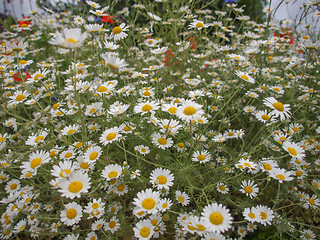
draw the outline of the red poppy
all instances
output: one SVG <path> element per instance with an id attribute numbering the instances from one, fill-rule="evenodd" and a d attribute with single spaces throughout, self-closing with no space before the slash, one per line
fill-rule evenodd
<path id="1" fill-rule="evenodd" d="M 193 38 L 195 37 L 191 37 L 187 40 L 189 40 L 191 44 L 190 48 L 193 49 L 195 49 L 198 45 L 196 39 Z"/>
<path id="2" fill-rule="evenodd" d="M 106 15 L 108 16 L 103 16 L 101 20 L 103 22 L 109 22 L 110 24 L 114 24 L 115 22 L 114 20 L 114 16 L 110 16 Z"/>
<path id="3" fill-rule="evenodd" d="M 22 82 L 31 77 L 29 74 L 23 74 L 17 73 L 13 75 L 14 80 L 18 82 Z"/>
<path id="4" fill-rule="evenodd" d="M 18 20 L 19 26 L 20 27 L 26 27 L 30 25 L 31 25 L 31 21 L 30 17 L 24 17 L 20 20 Z"/>

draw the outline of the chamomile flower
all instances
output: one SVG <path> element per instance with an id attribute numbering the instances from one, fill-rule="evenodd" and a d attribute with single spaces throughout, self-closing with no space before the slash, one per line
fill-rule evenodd
<path id="1" fill-rule="evenodd" d="M 194 120 L 196 120 L 203 115 L 204 115 L 204 110 L 202 109 L 202 105 L 201 105 L 190 100 L 186 100 L 182 105 L 178 107 L 176 114 L 179 118 L 187 122 Z"/>
<path id="2" fill-rule="evenodd" d="M 209 151 L 205 150 L 200 150 L 202 151 L 195 151 L 192 156 L 192 161 L 198 162 L 201 163 L 209 162 L 212 158 L 211 153 L 210 155 Z"/>
<path id="3" fill-rule="evenodd" d="M 112 29 L 112 32 L 109 38 L 113 38 L 115 41 L 123 39 L 127 37 L 129 35 L 124 31 L 128 31 L 128 25 L 126 28 L 125 23 L 121 23 L 120 26 L 117 26 Z"/>
<path id="4" fill-rule="evenodd" d="M 173 204 L 171 200 L 167 198 L 163 198 L 165 199 L 160 199 L 159 207 L 159 211 L 164 212 L 168 210 L 172 205 Z"/>
<path id="5" fill-rule="evenodd" d="M 71 160 L 65 160 L 64 162 L 60 161 L 58 165 L 53 165 L 53 169 L 51 171 L 51 175 L 60 179 L 66 178 L 70 176 L 75 169 L 75 166 Z"/>
<path id="6" fill-rule="evenodd" d="M 28 137 L 28 138 L 25 144 L 28 145 L 33 146 L 37 146 L 35 145 L 39 144 L 44 141 L 44 140 L 48 134 L 48 132 L 46 131 L 42 131 L 38 133 L 39 134 L 32 133 L 32 135 Z"/>
<path id="7" fill-rule="evenodd" d="M 141 113 L 143 115 L 150 112 L 151 113 L 153 113 L 160 108 L 159 103 L 158 103 L 155 101 L 145 101 L 147 102 L 142 102 L 137 104 L 134 108 L 134 112 L 137 113 Z"/>
<path id="8" fill-rule="evenodd" d="M 25 90 L 26 91 L 17 90 L 13 95 L 9 97 L 10 99 L 10 103 L 15 104 L 23 103 L 23 102 L 28 99 L 27 98 L 30 94 L 29 92 Z"/>
<path id="9" fill-rule="evenodd" d="M 304 157 L 305 159 L 305 150 L 297 144 L 289 141 L 284 141 L 282 145 L 283 149 L 289 153 L 289 155 L 295 158 L 302 160 Z"/>
<path id="10" fill-rule="evenodd" d="M 114 127 L 112 128 L 106 129 L 102 134 L 100 138 L 99 139 L 101 144 L 105 146 L 115 141 L 117 141 L 123 136 L 120 133 L 120 129 L 118 127 Z"/>
<path id="11" fill-rule="evenodd" d="M 22 171 L 35 172 L 42 164 L 47 163 L 51 160 L 50 159 L 49 153 L 43 150 L 39 151 L 38 149 L 36 152 L 30 154 L 29 157 L 29 161 L 27 162 L 23 162 L 21 166 L 21 168 L 24 170 Z"/>
<path id="12" fill-rule="evenodd" d="M 150 219 L 145 219 L 147 220 L 143 220 L 137 223 L 133 229 L 134 233 L 134 235 L 137 239 L 142 240 L 148 240 L 152 237 L 154 232 L 154 228 L 155 228 L 153 224 L 152 224 Z"/>
<path id="13" fill-rule="evenodd" d="M 72 49 L 82 46 L 83 43 L 87 36 L 87 32 L 81 33 L 81 29 L 79 28 L 68 29 L 64 28 L 63 31 L 63 33 L 57 32 L 54 36 L 49 42 L 50 44 L 57 45 L 67 48 Z"/>
<path id="14" fill-rule="evenodd" d="M 241 183 L 241 187 L 240 191 L 243 193 L 244 193 L 251 198 L 254 198 L 257 194 L 259 192 L 259 188 L 258 188 L 257 184 L 254 183 L 254 181 L 248 180 L 249 181 L 243 180 Z"/>
<path id="15" fill-rule="evenodd" d="M 209 232 L 209 233 L 207 232 L 201 240 L 213 240 L 211 239 L 218 240 L 224 240 L 226 239 L 222 234 L 213 232 Z"/>
<path id="16" fill-rule="evenodd" d="M 136 198 L 134 198 L 134 200 L 133 204 L 138 207 L 141 211 L 144 211 L 148 213 L 156 213 L 159 211 L 160 199 L 160 193 L 156 191 L 152 191 L 150 188 L 143 191 L 138 192 Z"/>
<path id="17" fill-rule="evenodd" d="M 278 101 L 273 97 L 268 97 L 263 100 L 263 102 L 264 104 L 269 107 L 273 109 L 273 110 L 270 114 L 270 116 L 280 117 L 280 118 L 282 121 L 288 119 L 290 119 L 290 105 L 288 104 L 284 104 Z"/>
<path id="18" fill-rule="evenodd" d="M 229 187 L 227 187 L 227 185 L 223 183 L 218 183 L 217 186 L 217 191 L 218 191 L 223 194 L 227 194 L 229 191 Z"/>
<path id="19" fill-rule="evenodd" d="M 227 208 L 221 204 L 213 203 L 204 208 L 201 214 L 202 216 L 201 220 L 203 221 L 204 225 L 208 231 L 213 232 L 219 233 L 224 232 L 231 228 L 232 221 L 232 217 Z"/>
<path id="20" fill-rule="evenodd" d="M 145 155 L 149 153 L 150 151 L 149 147 L 147 146 L 141 145 L 137 145 L 139 146 L 135 146 L 134 149 L 135 151 L 141 153 L 139 154 Z"/>
<path id="21" fill-rule="evenodd" d="M 159 190 L 163 188 L 167 190 L 169 190 L 169 186 L 170 188 L 173 184 L 174 177 L 173 174 L 171 174 L 170 170 L 161 168 L 157 168 L 153 170 L 150 176 L 151 182 L 153 185 L 154 186 L 158 188 Z"/>
<path id="22" fill-rule="evenodd" d="M 271 225 L 273 220 L 274 216 L 273 210 L 265 206 L 260 205 L 256 207 L 256 209 L 259 215 L 258 222 L 265 226 L 267 225 Z"/>
<path id="23" fill-rule="evenodd" d="M 71 226 L 80 222 L 82 215 L 82 207 L 78 204 L 74 202 L 73 202 L 66 204 L 64 207 L 65 209 L 61 211 L 60 216 L 61 221 L 68 226 Z"/>
<path id="24" fill-rule="evenodd" d="M 102 148 L 99 146 L 93 146 L 89 148 L 88 149 L 85 153 L 84 156 L 84 161 L 87 162 L 94 162 L 98 160 L 102 153 Z"/>
<path id="25" fill-rule="evenodd" d="M 152 142 L 153 144 L 159 148 L 160 148 L 164 150 L 167 148 L 169 148 L 173 145 L 173 141 L 172 139 L 165 136 L 161 134 L 157 133 L 153 133 L 151 136 Z"/>
<path id="26" fill-rule="evenodd" d="M 17 179 L 13 179 L 9 181 L 6 184 L 5 191 L 10 194 L 11 193 L 12 193 L 16 192 L 20 190 L 20 185 L 21 187 L 20 181 Z"/>
<path id="27" fill-rule="evenodd" d="M 57 190 L 61 193 L 61 196 L 66 197 L 70 199 L 79 198 L 81 197 L 81 193 L 87 193 L 89 190 L 91 183 L 90 184 L 90 179 L 87 173 L 85 173 L 78 171 L 80 172 L 74 172 L 67 178 L 62 179 L 59 185 L 61 189 Z"/>
<path id="28" fill-rule="evenodd" d="M 184 192 L 179 191 L 181 190 L 177 190 L 175 193 L 175 197 L 176 199 L 181 205 L 186 206 L 190 203 L 190 197 Z"/>
<path id="29" fill-rule="evenodd" d="M 243 212 L 243 215 L 246 220 L 253 223 L 254 222 L 260 222 L 260 217 L 261 219 L 259 211 L 254 207 L 251 208 L 245 208 Z"/>
<path id="30" fill-rule="evenodd" d="M 123 171 L 123 167 L 117 164 L 109 164 L 111 165 L 107 165 L 101 173 L 102 178 L 103 177 L 108 181 L 113 180 L 111 179 L 116 179 L 121 177 Z"/>
<path id="31" fill-rule="evenodd" d="M 255 79 L 248 74 L 248 73 L 241 71 L 236 71 L 236 75 L 243 80 L 252 84 L 255 83 Z"/>
<path id="32" fill-rule="evenodd" d="M 14 230 L 13 228 L 14 233 L 18 233 L 22 231 L 26 228 L 27 224 L 27 220 L 25 219 L 21 219 L 23 220 L 20 220 L 14 228 Z"/>
<path id="33" fill-rule="evenodd" d="M 292 181 L 294 179 L 291 175 L 295 174 L 291 171 L 286 171 L 286 169 L 278 168 L 273 168 L 269 173 L 270 177 L 271 177 L 277 180 L 281 183 L 285 181 Z"/>
<path id="34" fill-rule="evenodd" d="M 189 25 L 189 29 L 193 29 L 194 28 L 198 30 L 201 30 L 202 28 L 206 28 L 210 25 L 208 24 L 206 24 L 202 21 L 194 19 L 192 23 Z"/>
<path id="35" fill-rule="evenodd" d="M 71 135 L 76 133 L 79 132 L 80 126 L 76 124 L 72 125 L 71 125 L 64 127 L 64 128 L 61 132 L 62 135 Z"/>
<path id="36" fill-rule="evenodd" d="M 120 227 L 121 226 L 119 220 L 115 217 L 117 216 L 113 216 L 110 220 L 105 223 L 104 228 L 106 231 L 110 231 L 111 233 L 115 233 Z"/>

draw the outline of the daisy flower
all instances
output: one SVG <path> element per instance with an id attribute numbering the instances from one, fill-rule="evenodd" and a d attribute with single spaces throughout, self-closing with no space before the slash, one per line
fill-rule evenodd
<path id="1" fill-rule="evenodd" d="M 133 204 L 138 207 L 141 211 L 144 211 L 148 213 L 156 213 L 159 211 L 160 199 L 160 193 L 156 191 L 151 191 L 153 190 L 149 188 L 144 191 L 140 191 L 137 195 L 137 196 L 134 200 Z"/>
<path id="2" fill-rule="evenodd" d="M 273 210 L 265 206 L 260 205 L 256 207 L 256 209 L 259 215 L 259 219 L 258 222 L 265 226 L 267 225 L 271 225 L 273 223 L 271 223 L 274 217 L 274 215 Z"/>
<path id="3" fill-rule="evenodd" d="M 85 22 L 85 20 L 80 16 L 76 16 L 73 21 L 76 25 L 83 25 Z"/>
<path id="4" fill-rule="evenodd" d="M 256 114 L 254 114 L 257 120 L 258 120 L 264 123 L 271 122 L 272 122 L 271 116 L 272 117 L 270 114 L 269 115 L 267 110 L 261 110 L 256 112 L 254 113 Z"/>
<path id="5" fill-rule="evenodd" d="M 121 23 L 120 26 L 117 26 L 112 29 L 112 33 L 111 33 L 109 38 L 113 38 L 115 41 L 123 39 L 127 37 L 129 35 L 123 31 L 128 31 L 128 27 L 129 26 L 125 27 L 125 23 Z"/>
<path id="6" fill-rule="evenodd" d="M 29 157 L 29 161 L 27 162 L 23 162 L 21 166 L 24 172 L 35 172 L 41 165 L 42 164 L 47 163 L 51 160 L 50 159 L 49 153 L 43 150 L 39 151 L 38 149 L 36 152 L 30 154 Z"/>
<path id="7" fill-rule="evenodd" d="M 51 175 L 60 179 L 61 177 L 61 179 L 69 177 L 74 170 L 75 170 L 75 166 L 72 161 L 68 160 L 62 162 L 61 163 L 60 161 L 58 165 L 53 165 L 53 169 L 51 171 Z"/>
<path id="8" fill-rule="evenodd" d="M 182 192 L 179 190 L 175 192 L 175 197 L 176 199 L 181 205 L 186 206 L 190 203 L 190 199 L 189 201 L 190 197 L 184 192 Z"/>
<path id="9" fill-rule="evenodd" d="M 160 48 L 159 48 L 151 50 L 151 53 L 158 55 L 160 55 L 165 53 L 170 49 L 167 47 L 162 47 Z"/>
<path id="10" fill-rule="evenodd" d="M 91 203 L 90 201 L 85 208 L 84 211 L 84 212 L 89 214 L 88 220 L 94 217 L 99 218 L 104 214 L 105 210 L 104 209 L 105 205 L 104 201 L 103 203 L 100 197 L 97 201 L 97 199 L 93 199 Z"/>
<path id="11" fill-rule="evenodd" d="M 217 191 L 218 191 L 223 194 L 227 194 L 229 191 L 229 189 L 226 184 L 222 183 L 218 183 L 217 186 Z"/>
<path id="12" fill-rule="evenodd" d="M 173 203 L 172 203 L 171 199 L 165 198 L 164 199 L 160 199 L 159 207 L 160 205 L 159 209 L 161 212 L 165 212 L 167 210 L 171 207 Z"/>
<path id="13" fill-rule="evenodd" d="M 162 19 L 156 15 L 150 12 L 147 12 L 148 16 L 152 19 L 156 21 L 161 21 Z"/>
<path id="14" fill-rule="evenodd" d="M 152 237 L 154 232 L 154 228 L 155 228 L 151 222 L 150 218 L 145 220 L 143 220 L 137 223 L 133 229 L 134 233 L 134 235 L 137 239 L 142 240 L 148 240 Z"/>
<path id="15" fill-rule="evenodd" d="M 121 226 L 119 220 L 115 217 L 117 216 L 113 216 L 109 221 L 107 221 L 104 227 L 104 230 L 107 231 L 111 231 L 111 233 L 115 233 L 120 227 Z"/>
<path id="16" fill-rule="evenodd" d="M 295 174 L 291 171 L 286 171 L 285 169 L 279 168 L 273 168 L 269 173 L 270 177 L 271 177 L 277 180 L 281 183 L 285 181 L 292 181 L 294 179 L 291 175 Z"/>
<path id="17" fill-rule="evenodd" d="M 117 164 L 109 164 L 111 165 L 107 165 L 101 173 L 102 178 L 103 177 L 108 181 L 119 178 L 122 175 L 123 169 L 124 171 L 123 167 Z"/>
<path id="18" fill-rule="evenodd" d="M 139 154 L 145 155 L 149 153 L 150 151 L 149 147 L 147 146 L 141 145 L 137 145 L 139 146 L 135 146 L 134 149 L 135 151 L 141 153 Z"/>
<path id="19" fill-rule="evenodd" d="M 102 148 L 99 146 L 92 146 L 91 148 L 90 146 L 84 155 L 84 161 L 87 162 L 94 162 L 101 156 L 102 152 Z"/>
<path id="20" fill-rule="evenodd" d="M 80 128 L 80 126 L 76 124 L 72 125 L 71 125 L 64 127 L 64 128 L 61 132 L 62 135 L 71 135 L 78 132 Z"/>
<path id="21" fill-rule="evenodd" d="M 168 138 L 158 133 L 154 133 L 151 135 L 152 141 L 152 142 L 155 146 L 164 150 L 167 148 L 170 148 L 173 144 L 173 140 L 170 138 Z"/>
<path id="22" fill-rule="evenodd" d="M 244 193 L 251 198 L 251 199 L 255 197 L 259 191 L 259 189 L 257 185 L 257 184 L 254 183 L 254 181 L 248 180 L 249 181 L 243 180 L 241 183 L 241 187 L 240 191 L 243 193 Z"/>
<path id="23" fill-rule="evenodd" d="M 87 33 L 86 32 L 82 33 L 80 28 L 66 29 L 67 28 L 63 29 L 63 33 L 58 32 L 54 35 L 53 39 L 50 40 L 49 43 L 54 45 L 58 45 L 66 48 L 73 49 L 81 46 L 86 38 L 87 37 Z"/>
<path id="24" fill-rule="evenodd" d="M 27 220 L 25 219 L 21 219 L 23 220 L 20 220 L 14 228 L 13 231 L 14 233 L 18 233 L 22 231 L 26 228 L 27 222 Z"/>
<path id="25" fill-rule="evenodd" d="M 159 103 L 158 103 L 155 101 L 146 101 L 144 102 L 138 103 L 134 108 L 134 112 L 137 113 L 141 113 L 143 115 L 150 112 L 153 113 L 160 108 Z"/>
<path id="26" fill-rule="evenodd" d="M 208 231 L 219 233 L 224 232 L 231 228 L 232 221 L 232 217 L 227 208 L 221 204 L 213 203 L 204 208 L 201 215 L 202 215 L 202 220 L 204 224 Z"/>
<path id="27" fill-rule="evenodd" d="M 245 81 L 253 84 L 254 82 L 255 84 L 255 79 L 253 78 L 248 74 L 242 71 L 236 71 L 236 75 L 240 78 Z"/>
<path id="28" fill-rule="evenodd" d="M 94 8 L 100 8 L 100 4 L 90 0 L 88 0 L 84 2 L 86 3 L 90 6 Z"/>
<path id="29" fill-rule="evenodd" d="M 284 141 L 282 145 L 283 149 L 289 153 L 289 155 L 295 158 L 302 160 L 304 157 L 305 159 L 305 150 L 297 144 L 289 141 Z"/>
<path id="30" fill-rule="evenodd" d="M 17 90 L 13 95 L 8 98 L 11 100 L 9 100 L 11 104 L 18 104 L 24 102 L 29 95 L 30 95 L 28 91 L 24 90 L 26 91 Z"/>
<path id="31" fill-rule="evenodd" d="M 243 212 L 243 215 L 246 220 L 253 223 L 254 222 L 260 222 L 261 220 L 260 214 L 258 210 L 254 207 L 250 208 L 252 209 L 248 208 L 245 208 Z"/>
<path id="32" fill-rule="evenodd" d="M 100 143 L 105 146 L 115 141 L 117 141 L 123 136 L 120 133 L 120 129 L 118 127 L 114 127 L 112 128 L 106 129 L 102 134 L 99 139 Z"/>
<path id="33" fill-rule="evenodd" d="M 16 192 L 20 190 L 20 185 L 21 185 L 19 180 L 17 179 L 13 179 L 9 181 L 6 184 L 5 191 L 10 194 L 11 193 L 12 193 Z"/>
<path id="34" fill-rule="evenodd" d="M 29 136 L 25 144 L 27 145 L 34 146 L 35 146 L 40 143 L 43 142 L 45 138 L 48 134 L 46 131 L 41 131 L 41 132 L 37 134 L 33 133 L 31 134 L 33 135 Z"/>
<path id="35" fill-rule="evenodd" d="M 273 109 L 273 110 L 270 114 L 270 116 L 280 117 L 281 120 L 289 119 L 291 117 L 290 114 L 290 105 L 288 104 L 282 104 L 282 103 L 277 101 L 274 97 L 268 97 L 263 100 L 263 103 L 267 106 Z"/>
<path id="36" fill-rule="evenodd" d="M 82 215 L 82 207 L 78 204 L 74 202 L 73 202 L 66 204 L 64 207 L 65 209 L 61 211 L 60 216 L 60 220 L 65 224 L 68 226 L 71 226 L 80 222 Z"/>
<path id="37" fill-rule="evenodd" d="M 60 158 L 65 159 L 72 159 L 76 157 L 76 153 L 74 149 L 72 147 L 68 147 L 70 148 L 66 150 L 61 152 L 59 155 Z"/>
<path id="38" fill-rule="evenodd" d="M 198 162 L 200 163 L 204 163 L 210 161 L 212 158 L 210 152 L 206 150 L 201 150 L 203 151 L 195 151 L 192 156 L 192 161 Z"/>
<path id="39" fill-rule="evenodd" d="M 168 104 L 164 104 L 161 106 L 161 110 L 165 112 L 167 112 L 171 115 L 176 115 L 177 110 L 178 108 L 178 104 L 176 103 L 172 103 Z"/>
<path id="40" fill-rule="evenodd" d="M 193 29 L 194 28 L 198 30 L 201 30 L 202 28 L 206 28 L 210 25 L 208 24 L 204 24 L 204 22 L 199 20 L 194 19 L 192 23 L 189 25 L 189 29 Z"/>
<path id="41" fill-rule="evenodd" d="M 203 115 L 204 115 L 204 110 L 202 109 L 202 105 L 196 103 L 190 100 L 186 100 L 182 105 L 178 107 L 176 115 L 181 119 L 188 122 L 194 120 L 196 120 Z"/>
<path id="42" fill-rule="evenodd" d="M 70 199 L 79 198 L 81 197 L 81 193 L 87 193 L 90 187 L 91 183 L 90 184 L 90 179 L 87 173 L 85 173 L 78 171 L 80 172 L 74 172 L 67 178 L 61 180 L 60 185 L 59 185 L 61 189 L 57 190 L 63 194 L 60 196 L 65 197 Z"/>
<path id="43" fill-rule="evenodd" d="M 157 168 L 153 170 L 150 176 L 151 182 L 152 184 L 160 190 L 160 189 L 165 188 L 167 191 L 173 184 L 174 177 L 170 172 L 170 170 L 161 168 Z"/>
<path id="44" fill-rule="evenodd" d="M 218 240 L 225 240 L 226 238 L 222 235 L 219 233 L 212 232 L 208 233 L 207 231 L 202 239 L 203 240 L 213 240 L 211 239 Z"/>

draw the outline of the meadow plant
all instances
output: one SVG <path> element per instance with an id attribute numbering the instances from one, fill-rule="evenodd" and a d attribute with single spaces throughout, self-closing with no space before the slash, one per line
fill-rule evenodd
<path id="1" fill-rule="evenodd" d="M 193 1 L 139 1 L 118 11 L 116 0 L 104 5 L 88 0 L 59 13 L 38 9 L 2 34 L 0 66 L 1 87 L 0 174 L 0 187 L 1 239 L 103 239 L 305 239 L 315 239 L 319 235 L 320 179 L 319 68 L 319 40 L 296 33 L 284 34 L 283 28 L 268 21 L 258 24 L 245 15 L 242 7 L 231 1 L 222 9 L 210 9 L 210 3 L 196 6 Z M 318 14 L 319 1 L 311 0 L 308 6 Z"/>

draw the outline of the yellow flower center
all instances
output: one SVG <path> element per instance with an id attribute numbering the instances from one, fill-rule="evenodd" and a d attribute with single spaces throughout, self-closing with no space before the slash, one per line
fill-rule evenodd
<path id="1" fill-rule="evenodd" d="M 80 167 L 83 169 L 88 169 L 90 165 L 89 163 L 83 162 L 80 164 Z"/>
<path id="2" fill-rule="evenodd" d="M 175 107 L 171 107 L 167 110 L 172 114 L 176 114 L 177 108 Z"/>
<path id="3" fill-rule="evenodd" d="M 90 160 L 94 160 L 98 157 L 98 153 L 96 152 L 94 152 L 90 154 L 89 158 Z"/>
<path id="4" fill-rule="evenodd" d="M 148 104 L 146 104 L 142 107 L 142 111 L 146 112 L 152 110 L 152 106 Z"/>
<path id="5" fill-rule="evenodd" d="M 140 230 L 140 234 L 143 238 L 147 238 L 150 234 L 150 229 L 146 227 L 144 227 Z"/>
<path id="6" fill-rule="evenodd" d="M 68 209 L 66 214 L 67 218 L 72 219 L 76 217 L 77 216 L 77 212 L 76 209 L 72 208 L 70 209 Z"/>
<path id="7" fill-rule="evenodd" d="M 112 140 L 116 137 L 116 133 L 111 132 L 113 133 L 109 133 L 106 138 L 107 141 L 111 141 Z"/>
<path id="8" fill-rule="evenodd" d="M 25 95 L 21 94 L 20 94 L 16 96 L 16 101 L 21 101 L 25 99 Z"/>
<path id="9" fill-rule="evenodd" d="M 114 228 L 116 224 L 115 221 L 110 221 L 112 222 L 108 222 L 110 223 L 108 224 L 110 228 Z"/>
<path id="10" fill-rule="evenodd" d="M 13 190 L 15 190 L 17 188 L 17 184 L 15 183 L 14 183 L 10 185 L 10 189 Z"/>
<path id="11" fill-rule="evenodd" d="M 277 178 L 280 180 L 284 180 L 285 178 L 285 176 L 281 174 L 277 174 L 279 175 L 276 175 L 276 179 Z"/>
<path id="12" fill-rule="evenodd" d="M 0 142 L 2 142 L 6 139 L 4 137 L 0 137 Z"/>
<path id="13" fill-rule="evenodd" d="M 225 187 L 221 185 L 220 187 L 219 185 L 219 189 L 222 191 L 225 191 Z"/>
<path id="14" fill-rule="evenodd" d="M 115 171 L 111 171 L 108 175 L 109 178 L 116 178 L 118 175 L 119 174 Z"/>
<path id="15" fill-rule="evenodd" d="M 271 165 L 267 163 L 266 162 L 263 166 L 265 170 L 269 170 L 268 171 L 272 169 Z"/>
<path id="16" fill-rule="evenodd" d="M 146 91 L 142 94 L 145 96 L 150 96 L 152 94 L 148 91 Z"/>
<path id="17" fill-rule="evenodd" d="M 292 130 L 296 132 L 299 132 L 299 128 L 297 127 L 293 127 Z"/>
<path id="18" fill-rule="evenodd" d="M 179 201 L 183 203 L 185 201 L 184 197 L 180 196 L 178 197 L 178 201 Z"/>
<path id="19" fill-rule="evenodd" d="M 26 64 L 28 62 L 25 60 L 21 60 L 20 59 L 19 64 Z"/>
<path id="20" fill-rule="evenodd" d="M 311 205 L 313 205 L 315 204 L 315 200 L 311 198 L 309 199 L 308 200 Z"/>
<path id="21" fill-rule="evenodd" d="M 204 159 L 206 158 L 205 155 L 201 154 L 196 158 L 200 161 L 206 160 Z"/>
<path id="22" fill-rule="evenodd" d="M 284 110 L 284 105 L 282 103 L 278 102 L 274 103 L 273 102 L 273 107 L 277 110 L 281 112 L 285 111 Z"/>
<path id="23" fill-rule="evenodd" d="M 91 109 L 90 109 L 89 113 L 91 114 L 95 112 L 96 110 L 97 109 L 93 108 Z"/>
<path id="24" fill-rule="evenodd" d="M 112 31 L 113 34 L 118 34 L 122 32 L 122 28 L 118 26 L 116 27 L 114 27 Z"/>
<path id="25" fill-rule="evenodd" d="M 164 138 L 159 138 L 158 141 L 158 143 L 162 145 L 166 145 L 167 144 L 167 140 Z"/>
<path id="26" fill-rule="evenodd" d="M 162 208 L 164 208 L 164 209 L 168 207 L 168 205 L 169 204 L 166 203 L 162 204 Z"/>
<path id="27" fill-rule="evenodd" d="M 203 28 L 204 26 L 205 25 L 201 22 L 198 22 L 195 26 L 198 28 Z"/>
<path id="28" fill-rule="evenodd" d="M 40 79 L 44 77 L 44 75 L 42 74 L 36 74 L 34 78 L 35 81 L 38 81 L 39 79 L 40 77 Z"/>
<path id="29" fill-rule="evenodd" d="M 68 169 L 63 169 L 65 170 L 61 171 L 60 176 L 64 178 L 70 175 L 71 171 Z"/>
<path id="30" fill-rule="evenodd" d="M 65 158 L 69 158 L 72 157 L 72 153 L 70 152 L 69 152 L 65 154 Z"/>
<path id="31" fill-rule="evenodd" d="M 256 218 L 255 217 L 255 214 L 251 212 L 247 215 L 252 219 Z"/>
<path id="32" fill-rule="evenodd" d="M 44 136 L 38 136 L 37 138 L 36 136 L 35 143 L 39 143 L 38 142 L 43 140 L 44 138 Z"/>
<path id="33" fill-rule="evenodd" d="M 180 142 L 180 144 L 179 142 L 177 146 L 180 148 L 184 148 L 185 144 L 184 146 L 184 143 Z"/>
<path id="34" fill-rule="evenodd" d="M 268 120 L 270 119 L 269 115 L 265 114 L 264 113 L 261 117 L 262 119 L 267 121 Z"/>
<path id="35" fill-rule="evenodd" d="M 99 86 L 97 90 L 97 91 L 101 93 L 102 92 L 106 92 L 108 89 L 104 86 Z"/>
<path id="36" fill-rule="evenodd" d="M 41 158 L 35 158 L 31 161 L 30 166 L 32 168 L 36 168 L 37 167 L 41 164 L 42 160 Z"/>
<path id="37" fill-rule="evenodd" d="M 156 204 L 155 200 L 151 198 L 147 198 L 143 200 L 142 203 L 142 207 L 148 210 L 150 210 L 154 208 Z"/>
<path id="38" fill-rule="evenodd" d="M 165 176 L 161 175 L 162 176 L 158 176 L 157 179 L 158 183 L 163 185 L 164 184 L 167 182 L 167 178 Z"/>
<path id="39" fill-rule="evenodd" d="M 184 114 L 190 116 L 190 115 L 194 115 L 195 114 L 197 110 L 193 107 L 191 106 L 189 106 L 185 108 L 183 112 Z"/>
<path id="40" fill-rule="evenodd" d="M 246 81 L 250 80 L 249 79 L 248 76 L 244 75 L 240 75 L 240 77 Z"/>
<path id="41" fill-rule="evenodd" d="M 297 152 L 294 148 L 290 147 L 287 148 L 289 149 L 287 149 L 290 154 L 294 156 L 297 156 Z"/>
<path id="42" fill-rule="evenodd" d="M 248 186 L 247 185 L 244 189 L 246 193 L 251 193 L 253 191 L 252 187 Z"/>
<path id="43" fill-rule="evenodd" d="M 223 216 L 218 212 L 215 212 L 211 213 L 209 218 L 211 223 L 215 225 L 219 225 L 222 224 L 223 220 Z"/>
<path id="44" fill-rule="evenodd" d="M 83 184 L 79 181 L 74 181 L 72 182 L 71 182 L 68 188 L 69 191 L 73 193 L 77 193 L 83 188 Z"/>
<path id="45" fill-rule="evenodd" d="M 66 38 L 66 42 L 70 43 L 77 44 L 77 41 L 76 40 L 72 38 L 68 38 L 67 40 Z"/>
<path id="46" fill-rule="evenodd" d="M 262 220 L 266 219 L 267 218 L 267 214 L 265 212 L 261 212 L 260 215 Z"/>
<path id="47" fill-rule="evenodd" d="M 67 134 L 70 135 L 74 133 L 75 132 L 77 131 L 75 129 L 71 129 L 69 130 L 68 130 Z"/>

